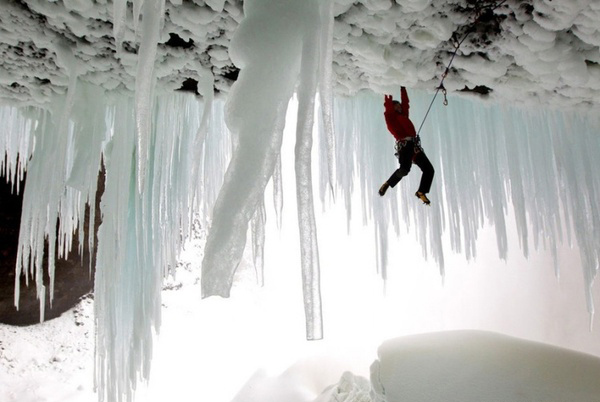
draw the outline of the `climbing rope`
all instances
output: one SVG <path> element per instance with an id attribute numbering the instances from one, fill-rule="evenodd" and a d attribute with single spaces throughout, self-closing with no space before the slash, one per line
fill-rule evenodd
<path id="1" fill-rule="evenodd" d="M 428 115 L 439 92 L 442 91 L 444 98 L 443 105 L 448 106 L 447 91 L 444 86 L 443 83 L 449 72 L 453 61 L 461 45 L 466 39 L 475 29 L 476 25 L 484 14 L 492 12 L 508 0 L 503 0 L 493 6 L 489 5 L 487 7 L 477 8 L 477 16 L 459 42 L 455 40 L 454 45 L 454 51 L 446 68 L 442 76 L 440 83 L 436 89 L 436 91 L 430 103 L 426 113 L 417 132 L 417 137 L 419 137 L 420 132 Z"/>

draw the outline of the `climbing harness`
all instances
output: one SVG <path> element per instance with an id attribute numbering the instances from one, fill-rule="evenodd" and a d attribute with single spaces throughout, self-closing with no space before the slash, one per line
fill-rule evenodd
<path id="1" fill-rule="evenodd" d="M 420 136 L 416 136 L 414 142 L 414 144 L 415 154 L 423 151 L 423 147 L 422 149 L 421 144 Z"/>
<path id="2" fill-rule="evenodd" d="M 395 154 L 396 158 L 400 161 L 400 154 L 402 150 L 407 144 L 409 141 L 414 143 L 413 144 L 413 152 L 416 156 L 419 152 L 423 152 L 423 149 L 421 145 L 420 136 L 415 136 L 417 137 L 409 137 L 402 140 L 396 141 L 395 148 Z"/>
<path id="3" fill-rule="evenodd" d="M 401 141 L 396 141 L 395 146 L 395 157 L 399 159 L 401 151 L 406 145 L 408 141 L 409 140 L 399 140 Z"/>
<path id="4" fill-rule="evenodd" d="M 449 72 L 454 59 L 460 47 L 465 40 L 475 29 L 477 22 L 485 15 L 491 13 L 507 1 L 508 0 L 503 0 L 493 6 L 490 5 L 477 9 L 477 16 L 459 42 L 453 34 L 454 44 L 454 51 L 448 64 L 443 74 L 442 75 L 440 83 L 430 103 L 426 113 L 418 129 L 416 138 L 419 138 L 419 134 L 436 98 L 440 90 L 445 98 L 443 102 L 444 106 L 448 106 L 447 93 L 443 83 Z"/>

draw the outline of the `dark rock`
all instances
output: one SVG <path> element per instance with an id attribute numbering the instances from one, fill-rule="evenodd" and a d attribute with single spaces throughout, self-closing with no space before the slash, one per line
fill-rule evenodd
<path id="1" fill-rule="evenodd" d="M 26 286 L 25 275 L 21 277 L 19 310 L 14 305 L 15 272 L 18 244 L 18 240 L 23 194 L 15 195 L 5 180 L 1 180 L 0 187 L 0 323 L 21 326 L 33 325 L 40 322 L 40 304 L 36 294 L 36 285 L 33 278 L 29 278 L 29 285 Z M 82 296 L 90 293 L 93 289 L 95 258 L 89 254 L 87 232 L 82 256 L 78 253 L 79 244 L 77 240 L 78 234 L 74 235 L 73 248 L 67 259 L 57 259 L 56 264 L 54 286 L 54 298 L 50 304 L 49 278 L 47 271 L 47 253 L 48 243 L 46 246 L 44 262 L 46 294 L 45 320 L 49 320 L 57 317 L 77 304 Z M 99 205 L 100 196 L 103 192 L 104 180 L 99 180 L 96 201 L 96 218 L 94 224 L 94 233 L 96 233 L 101 220 Z M 89 221 L 89 211 L 86 211 L 86 221 Z M 97 238 L 93 241 L 97 245 Z M 23 182 L 20 189 L 24 188 Z"/>
<path id="2" fill-rule="evenodd" d="M 177 48 L 189 49 L 194 47 L 194 42 L 191 38 L 187 41 L 186 41 L 180 37 L 180 36 L 175 33 L 169 33 L 169 40 L 164 44 L 170 47 Z"/>
<path id="3" fill-rule="evenodd" d="M 199 94 L 198 89 L 198 81 L 194 79 L 190 78 L 188 78 L 183 81 L 182 85 L 179 89 L 179 91 L 184 91 L 191 92 L 197 95 Z"/>
<path id="4" fill-rule="evenodd" d="M 489 95 L 489 93 L 493 91 L 492 89 L 486 86 L 480 85 L 476 86 L 472 88 L 468 88 L 466 85 L 463 89 L 459 90 L 459 92 L 472 92 L 481 95 Z"/>

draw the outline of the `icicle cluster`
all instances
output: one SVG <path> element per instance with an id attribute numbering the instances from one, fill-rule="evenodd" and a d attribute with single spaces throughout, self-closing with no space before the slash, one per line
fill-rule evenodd
<path id="1" fill-rule="evenodd" d="M 137 153 L 134 123 L 134 103 L 130 100 L 119 100 L 111 114 L 114 133 L 104 152 L 106 172 L 106 185 L 101 204 L 103 219 L 98 235 L 99 240 L 95 292 L 96 296 L 97 346 L 97 370 L 100 389 L 110 397 L 129 394 L 135 388 L 136 372 L 144 379 L 148 379 L 152 349 L 152 328 L 158 329 L 160 325 L 161 291 L 162 279 L 175 265 L 184 240 L 191 233 L 193 212 L 201 209 L 202 205 L 194 205 L 195 200 L 205 199 L 202 193 L 198 194 L 195 190 L 202 191 L 194 181 L 198 177 L 193 173 L 205 162 L 197 150 L 200 121 L 198 104 L 188 97 L 177 95 L 161 99 L 156 108 L 153 120 L 144 190 L 138 191 L 137 167 L 132 158 Z M 211 178 L 207 177 L 204 182 L 207 187 L 214 189 Z M 222 167 L 214 170 L 222 172 Z"/>
<path id="2" fill-rule="evenodd" d="M 6 181 L 14 184 L 14 190 L 17 195 L 20 191 L 20 184 L 24 178 L 27 163 L 33 150 L 33 129 L 32 125 L 36 120 L 25 117 L 29 110 L 10 107 L 4 107 L 0 109 L 0 119 L 3 123 L 0 129 L 0 151 L 3 150 L 4 154 L 0 161 L 0 176 L 4 177 Z M 38 110 L 31 109 L 34 114 Z"/>
<path id="3" fill-rule="evenodd" d="M 70 102 L 72 109 L 68 116 L 37 109 L 0 108 L 5 128 L 0 151 L 6 154 L 1 170 L 14 184 L 23 176 L 26 162 L 27 179 L 25 185 L 17 270 L 16 305 L 18 301 L 19 280 L 35 278 L 43 313 L 46 292 L 52 293 L 52 275 L 55 259 L 66 255 L 70 251 L 74 232 L 78 228 L 83 243 L 83 222 L 86 203 L 92 208 L 90 222 L 94 222 L 94 200 L 102 158 L 105 174 L 105 187 L 101 202 L 102 223 L 99 229 L 96 253 L 95 301 L 97 332 L 97 383 L 100 399 L 119 400 L 124 397 L 129 400 L 138 378 L 148 379 L 152 346 L 152 329 L 158 330 L 160 322 L 161 290 L 162 279 L 175 264 L 184 239 L 191 234 L 193 214 L 208 216 L 220 187 L 231 149 L 230 138 L 223 122 L 223 102 L 215 102 L 204 108 L 192 95 L 175 94 L 160 98 L 154 111 L 144 191 L 138 192 L 137 146 L 135 124 L 135 100 L 131 97 L 112 97 L 97 88 L 78 83 Z M 50 276 L 50 290 L 46 290 L 41 279 L 46 269 Z M 48 245 L 48 266 L 42 264 L 45 244 Z M 66 104 L 58 98 L 56 104 Z"/>
<path id="4" fill-rule="evenodd" d="M 573 111 L 556 111 L 537 108 L 526 110 L 497 105 L 486 105 L 459 98 L 451 98 L 448 108 L 438 103 L 428 117 L 421 132 L 422 145 L 437 171 L 431 194 L 432 207 L 425 207 L 414 197 L 421 171 L 414 165 L 410 174 L 393 191 L 382 198 L 376 193 L 379 187 L 398 166 L 394 154 L 394 140 L 385 127 L 383 116 L 383 96 L 364 93 L 352 99 L 336 100 L 336 129 L 338 185 L 347 205 L 348 220 L 355 218 L 350 200 L 353 192 L 359 190 L 362 197 L 362 218 L 375 223 L 378 267 L 385 280 L 387 248 L 392 241 L 387 236 L 392 227 L 396 235 L 413 228 L 421 244 L 424 257 L 434 259 L 444 276 L 444 240 L 447 235 L 453 252 L 464 253 L 467 259 L 477 258 L 476 242 L 479 231 L 486 222 L 495 228 L 499 258 L 507 259 L 507 220 L 509 215 L 514 216 L 522 252 L 527 258 L 530 247 L 547 249 L 556 257 L 557 245 L 565 241 L 571 246 L 574 236 L 581 253 L 589 312 L 595 311 L 590 290 L 600 262 L 600 211 L 597 206 L 600 187 L 600 179 L 595 173 L 600 167 L 599 118 Z M 431 98 L 423 93 L 410 93 L 412 119 L 417 125 L 425 112 Z M 562 263 L 555 258 L 557 276 Z"/>

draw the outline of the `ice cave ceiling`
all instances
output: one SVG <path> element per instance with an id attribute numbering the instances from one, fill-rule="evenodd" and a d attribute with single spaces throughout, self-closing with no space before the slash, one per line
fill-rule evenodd
<path id="1" fill-rule="evenodd" d="M 461 91 L 490 99 L 531 102 L 559 106 L 586 108 L 600 101 L 600 2 L 596 0 L 555 1 L 549 0 L 449 0 L 335 0 L 335 12 L 333 70 L 336 94 L 351 95 L 363 89 L 386 93 L 400 84 L 435 91 L 456 44 L 469 31 L 469 36 L 462 44 L 444 83 L 449 92 Z M 128 3 L 126 17 L 114 19 L 116 8 L 111 0 L 4 0 L 0 6 L 0 99 L 11 104 L 48 104 L 53 95 L 66 93 L 70 74 L 60 54 L 62 49 L 70 48 L 77 62 L 79 79 L 116 91 L 134 91 L 139 38 L 135 36 L 139 24 L 118 22 L 136 20 L 132 17 L 141 2 Z M 239 72 L 228 56 L 228 47 L 234 31 L 243 17 L 243 0 L 167 0 L 156 63 L 158 89 L 163 91 L 184 90 L 195 91 L 198 77 L 210 70 L 215 78 L 214 88 L 217 93 L 226 93 Z"/>

